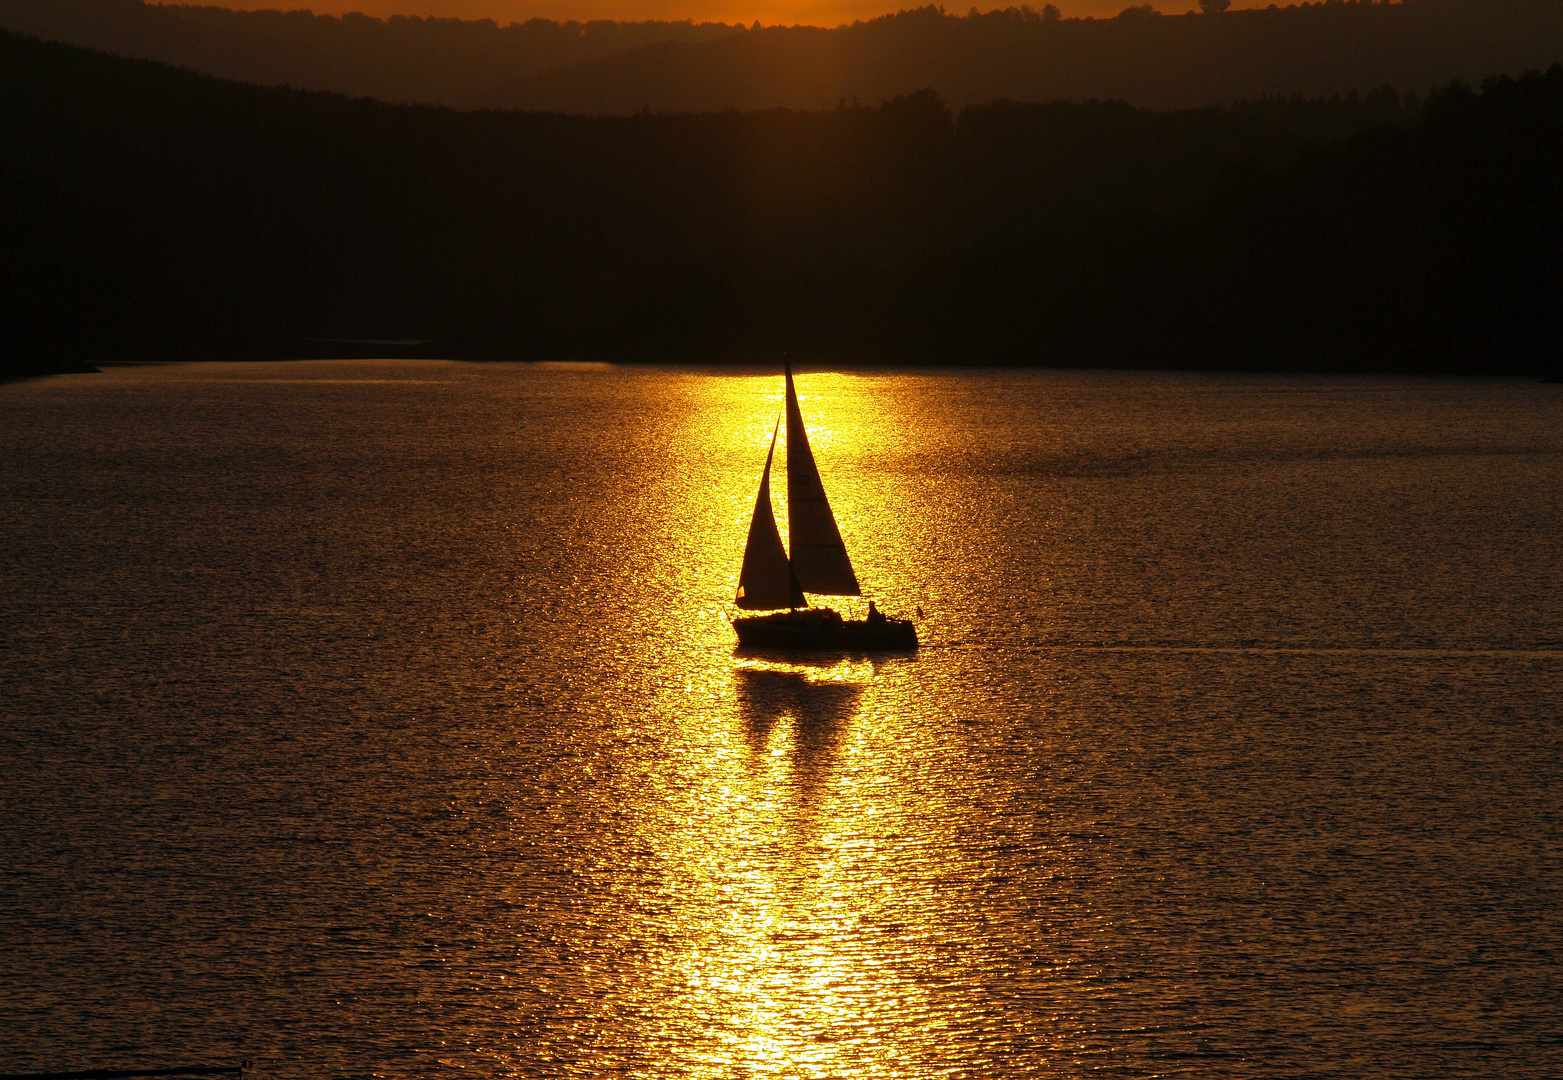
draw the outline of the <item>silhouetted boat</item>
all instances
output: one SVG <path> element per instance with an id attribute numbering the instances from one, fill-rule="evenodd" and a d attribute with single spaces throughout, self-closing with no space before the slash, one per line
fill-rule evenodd
<path id="1" fill-rule="evenodd" d="M 742 645 L 762 649 L 860 652 L 916 649 L 917 637 L 912 621 L 885 617 L 871 604 L 867 620 L 846 620 L 830 608 L 810 608 L 804 592 L 826 595 L 863 595 L 832 513 L 804 429 L 789 363 L 786 368 L 787 467 L 790 553 L 783 547 L 770 502 L 769 480 L 777 433 L 775 428 L 762 475 L 744 554 L 736 605 L 746 610 L 774 611 L 773 614 L 735 618 L 732 622 Z"/>

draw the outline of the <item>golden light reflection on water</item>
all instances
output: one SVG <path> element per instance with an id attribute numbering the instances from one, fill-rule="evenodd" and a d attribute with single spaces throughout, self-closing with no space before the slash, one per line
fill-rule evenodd
<path id="1" fill-rule="evenodd" d="M 895 763 L 905 748 L 904 718 L 885 689 L 916 665 L 915 659 L 797 659 L 740 655 L 728 619 L 760 470 L 785 394 L 780 374 L 707 382 L 692 410 L 680 456 L 697 475 L 668 502 L 666 562 L 681 567 L 684 624 L 660 662 L 679 673 L 651 709 L 664 720 L 670 748 L 656 782 L 656 814 L 642 820 L 644 842 L 661 848 L 675 906 L 673 940 L 658 959 L 672 975 L 690 1075 L 728 1076 L 745 1069 L 760 1075 L 845 1076 L 895 1072 L 882 1055 L 892 1045 L 904 1054 L 920 1037 L 917 1019 L 935 1014 L 913 973 L 927 965 L 896 961 L 917 939 L 883 859 L 927 825 L 916 821 L 930 801 Z M 897 424 L 875 402 L 871 380 L 838 374 L 800 374 L 797 379 L 804 418 L 838 523 L 864 588 L 889 611 L 912 613 L 906 570 L 916 559 L 874 451 L 893 451 Z M 784 431 L 771 486 L 779 526 L 787 536 Z M 814 598 L 851 614 L 866 609 L 866 598 Z"/>
<path id="2" fill-rule="evenodd" d="M 863 709 L 875 679 L 871 667 L 845 664 L 813 671 L 739 663 L 732 672 L 730 721 L 704 736 L 717 743 L 717 751 L 704 756 L 672 862 L 681 869 L 679 890 L 702 925 L 671 960 L 690 996 L 688 1012 L 713 1035 L 693 1057 L 696 1075 L 726 1076 L 738 1065 L 775 1075 L 846 1076 L 874 1065 L 870 1016 L 895 1007 L 903 1021 L 927 1011 L 912 1004 L 917 989 L 876 958 L 875 911 L 884 905 L 886 881 L 872 870 L 886 825 L 903 816 L 893 774 L 881 773 L 876 759 L 891 719 Z M 912 1030 L 901 1030 L 895 1042 L 904 1045 Z"/>
<path id="3" fill-rule="evenodd" d="M 1155 384 L 1131 401 L 1096 401 L 1097 385 L 1011 377 L 799 375 L 800 401 L 825 486 L 860 581 L 888 613 L 929 609 L 915 658 L 810 663 L 739 656 L 729 618 L 757 480 L 783 397 L 779 374 L 756 377 L 669 379 L 657 386 L 660 427 L 629 431 L 611 494 L 590 500 L 569 542 L 592 545 L 570 565 L 599 575 L 576 593 L 599 617 L 585 670 L 569 692 L 598 725 L 572 731 L 584 746 L 624 744 L 611 783 L 578 801 L 582 818 L 629 822 L 627 842 L 584 836 L 583 882 L 613 881 L 614 897 L 592 891 L 560 919 L 558 935 L 616 957 L 622 938 L 635 942 L 610 988 L 579 980 L 568 1003 L 605 1042 L 651 1056 L 650 1073 L 678 1075 L 912 1076 L 997 1074 L 1018 1053 L 1029 1071 L 1076 1074 L 1107 1067 L 1118 1046 L 1155 1045 L 1162 1056 L 1199 1053 L 1205 1019 L 1255 961 L 1243 940 L 1269 939 L 1273 956 L 1296 942 L 1268 922 L 1269 873 L 1314 889 L 1287 864 L 1251 869 L 1270 854 L 1242 837 L 1272 810 L 1269 783 L 1241 751 L 1253 715 L 1274 717 L 1269 686 L 1298 674 L 1148 657 L 1105 660 L 1047 641 L 1059 623 L 1089 649 L 1112 643 L 1205 642 L 1296 634 L 1298 605 L 1271 582 L 1300 526 L 1264 531 L 1264 552 L 1235 563 L 1210 545 L 1205 525 L 1269 509 L 1276 481 L 1255 482 L 1275 432 L 1186 420 L 1205 392 L 1197 386 L 1172 405 Z M 1255 605 L 1210 602 L 1237 564 Z M 1013 396 L 1027 405 L 995 423 L 992 402 Z M 1262 1034 L 1290 1022 L 1280 1006 L 1252 1029 Z M 772 496 L 786 533 L 785 482 L 774 476 Z M 1282 826 L 1279 860 L 1298 849 Z M 1214 959 L 1224 973 L 1213 983 L 1200 967 Z"/>
<path id="4" fill-rule="evenodd" d="M 0 954 L 0 1007 L 21 1034 L 0 1044 L 5 1072 L 198 1060 L 266 1059 L 260 1076 L 484 1076 L 1563 1075 L 1558 1048 L 1542 1040 L 1559 977 L 1558 862 L 1536 839 L 1556 835 L 1558 692 L 1556 401 L 1531 386 L 988 372 L 798 376 L 817 457 L 860 578 L 888 612 L 928 611 L 915 658 L 800 661 L 739 655 L 727 620 L 765 443 L 781 406 L 781 375 L 412 363 L 141 368 L 0 388 L 7 419 L 3 677 L 13 873 L 0 890 L 0 923 L 17 928 Z"/>

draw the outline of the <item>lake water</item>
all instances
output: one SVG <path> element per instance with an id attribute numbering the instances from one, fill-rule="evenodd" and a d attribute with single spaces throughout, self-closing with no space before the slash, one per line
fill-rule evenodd
<path id="1" fill-rule="evenodd" d="M 916 656 L 789 663 L 735 654 L 729 603 L 783 380 L 768 371 L 347 362 L 139 367 L 0 386 L 0 1072 L 255 1061 L 258 1077 L 501 1075 L 564 1077 L 1473 1076 L 1563 1075 L 1563 387 L 1513 382 L 1008 372 L 800 373 L 801 409 L 859 579 L 889 614 L 924 612 Z"/>

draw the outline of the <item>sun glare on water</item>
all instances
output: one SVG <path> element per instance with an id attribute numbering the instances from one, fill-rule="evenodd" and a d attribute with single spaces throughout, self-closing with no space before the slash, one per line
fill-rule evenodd
<path id="1" fill-rule="evenodd" d="M 645 708 L 668 748 L 651 780 L 653 796 L 637 800 L 639 843 L 657 852 L 665 875 L 665 928 L 640 974 L 647 1006 L 679 1026 L 689 1075 L 730 1076 L 739 1067 L 764 1075 L 831 1076 L 883 1075 L 892 1064 L 878 1059 L 889 1031 L 901 1054 L 923 1039 L 932 1053 L 938 1032 L 916 1021 L 938 1013 L 916 972 L 936 964 L 930 930 L 912 914 L 923 900 L 905 889 L 906 837 L 927 836 L 932 800 L 909 773 L 908 731 L 889 691 L 915 667 L 916 658 L 789 657 L 741 654 L 728 621 L 761 469 L 785 400 L 781 372 L 708 383 L 675 441 L 700 481 L 686 483 L 687 470 L 670 471 L 679 493 L 667 499 L 659 565 L 680 568 L 661 666 L 670 676 Z M 887 609 L 910 615 L 916 602 L 908 571 L 916 558 L 900 520 L 905 498 L 892 478 L 899 421 L 876 402 L 873 378 L 831 373 L 799 373 L 799 402 L 832 507 L 865 591 Z M 783 539 L 787 536 L 784 422 L 772 469 L 771 493 Z M 851 615 L 866 609 L 866 598 L 810 597 Z"/>

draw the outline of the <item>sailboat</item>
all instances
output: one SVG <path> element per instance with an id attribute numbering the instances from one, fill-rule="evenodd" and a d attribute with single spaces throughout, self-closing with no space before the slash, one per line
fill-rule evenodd
<path id="1" fill-rule="evenodd" d="M 735 604 L 741 609 L 774 613 L 733 619 L 741 646 L 793 651 L 883 651 L 916 649 L 917 637 L 912 621 L 883 616 L 871 601 L 868 619 L 848 621 L 832 609 L 810 607 L 805 594 L 861 596 L 862 591 L 831 511 L 801 417 L 791 367 L 785 365 L 787 442 L 786 446 L 790 553 L 784 549 L 771 505 L 769 483 L 780 421 L 773 430 L 746 543 Z"/>

